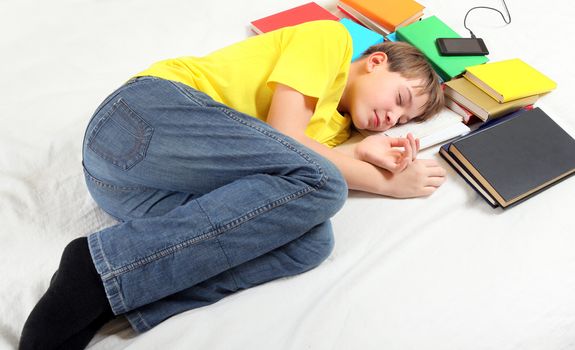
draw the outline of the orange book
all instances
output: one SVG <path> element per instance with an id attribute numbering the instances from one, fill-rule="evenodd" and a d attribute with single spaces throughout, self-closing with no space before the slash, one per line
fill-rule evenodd
<path id="1" fill-rule="evenodd" d="M 411 23 L 422 17 L 423 11 L 425 7 L 414 0 L 340 0 L 340 7 L 347 13 L 346 8 L 350 7 L 362 15 L 386 28 L 390 32 L 394 32 L 398 28 Z"/>
<path id="2" fill-rule="evenodd" d="M 338 20 L 340 19 L 326 9 L 314 2 L 309 2 L 309 3 L 299 6 L 258 19 L 251 22 L 251 29 L 255 32 L 259 34 L 265 33 L 273 30 L 316 20 Z"/>

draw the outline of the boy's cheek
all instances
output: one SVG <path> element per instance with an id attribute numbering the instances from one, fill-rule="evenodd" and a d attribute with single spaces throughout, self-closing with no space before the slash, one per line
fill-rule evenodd
<path id="1" fill-rule="evenodd" d="M 365 119 L 358 116 L 352 115 L 352 122 L 357 129 L 367 129 L 368 125 L 368 120 Z"/>

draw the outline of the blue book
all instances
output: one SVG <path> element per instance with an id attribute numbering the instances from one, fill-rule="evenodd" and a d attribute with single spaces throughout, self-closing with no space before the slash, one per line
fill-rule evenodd
<path id="1" fill-rule="evenodd" d="M 353 50 L 352 61 L 354 61 L 360 57 L 370 46 L 384 42 L 384 37 L 378 33 L 375 32 L 347 18 L 342 18 L 339 22 L 343 24 L 350 34 L 352 38 L 352 44 Z"/>
<path id="2" fill-rule="evenodd" d="M 397 40 L 397 33 L 395 32 L 393 32 L 389 34 L 385 37 L 385 40 L 393 42 L 396 42 Z"/>

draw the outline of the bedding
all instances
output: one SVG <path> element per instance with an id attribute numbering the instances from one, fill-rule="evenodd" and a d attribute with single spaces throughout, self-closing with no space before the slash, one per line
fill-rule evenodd
<path id="1" fill-rule="evenodd" d="M 281 279 L 235 294 L 212 305 L 177 315 L 138 337 L 121 317 L 106 325 L 88 345 L 92 350 L 147 349 L 459 349 L 575 349 L 575 178 L 571 178 L 508 210 L 492 209 L 438 156 L 438 145 L 422 152 L 419 157 L 438 159 L 448 171 L 447 182 L 429 198 L 398 200 L 351 191 L 346 205 L 333 219 L 336 241 L 335 251 L 321 266 L 302 275 Z M 98 0 L 0 1 L 0 58 L 0 349 L 15 349 L 26 317 L 47 288 L 67 242 L 116 223 L 96 206 L 85 188 L 81 165 L 81 145 L 85 125 L 100 102 L 125 80 L 158 60 L 186 55 L 201 55 L 254 34 L 249 31 L 249 21 L 307 2 L 294 0 L 206 1 Z M 566 0 L 547 3 L 531 0 L 509 3 L 513 23 L 505 26 L 499 14 L 481 9 L 470 14 L 467 25 L 487 43 L 492 61 L 519 57 L 558 82 L 558 88 L 535 103 L 575 136 L 575 77 L 572 41 L 575 31 L 570 22 L 571 4 Z M 472 1 L 422 0 L 426 16 L 436 14 L 464 37 L 469 33 L 463 28 L 463 18 L 469 7 L 485 5 L 504 9 L 500 1 Z M 317 1 L 335 13 L 335 1 Z"/>

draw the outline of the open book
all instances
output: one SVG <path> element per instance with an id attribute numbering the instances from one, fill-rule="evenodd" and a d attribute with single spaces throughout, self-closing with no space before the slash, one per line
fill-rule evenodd
<path id="1" fill-rule="evenodd" d="M 420 139 L 420 149 L 424 149 L 449 140 L 455 137 L 466 134 L 470 131 L 469 127 L 463 123 L 463 118 L 458 114 L 445 107 L 437 115 L 421 123 L 414 122 L 410 122 L 402 125 L 398 125 L 388 130 L 380 132 L 388 136 L 395 137 L 406 137 L 408 133 L 412 133 L 414 137 Z M 380 133 L 378 132 L 364 130 L 359 130 L 363 137 Z"/>

